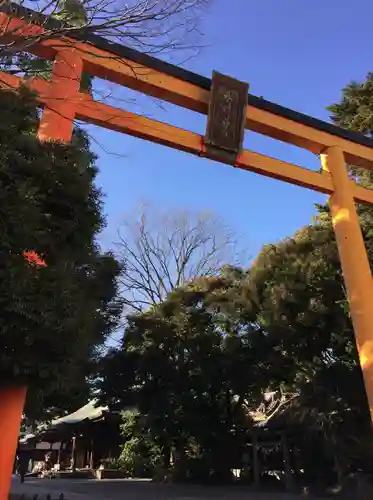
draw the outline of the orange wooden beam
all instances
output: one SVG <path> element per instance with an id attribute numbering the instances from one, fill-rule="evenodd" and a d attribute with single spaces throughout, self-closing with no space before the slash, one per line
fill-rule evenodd
<path id="1" fill-rule="evenodd" d="M 116 56 L 91 45 L 76 41 L 76 46 L 85 62 L 85 67 L 89 73 L 163 100 L 207 115 L 210 92 L 191 83 L 183 81 L 167 74 L 155 71 L 139 64 Z M 246 113 L 246 128 L 279 140 L 305 149 L 320 155 L 328 146 L 339 145 L 345 152 L 346 160 L 352 164 L 373 169 L 373 149 L 299 123 L 264 110 L 248 105 Z"/>
<path id="2" fill-rule="evenodd" d="M 88 43 L 62 36 L 59 40 L 41 38 L 32 44 L 27 50 L 34 53 L 43 53 L 45 57 L 51 58 L 58 51 L 62 48 L 73 47 L 84 61 L 84 70 L 95 76 L 126 86 L 132 89 L 166 101 L 204 114 L 208 113 L 209 91 L 191 83 L 124 58 Z M 355 165 L 373 169 L 373 148 L 337 136 L 300 123 L 268 111 L 249 105 L 247 109 L 246 127 L 251 130 L 319 154 L 331 146 L 337 146 L 342 148 L 345 154 L 346 161 Z M 10 19 L 4 14 L 0 15 L 0 32 L 5 34 L 9 32 L 19 37 L 25 35 L 42 32 L 44 28 L 30 24 L 18 19 Z"/>
<path id="3" fill-rule="evenodd" d="M 249 105 L 247 109 L 247 117 L 246 124 L 247 128 L 268 136 L 294 145 L 310 151 L 317 154 L 321 154 L 329 147 L 336 146 L 340 147 L 344 150 L 346 161 L 351 164 L 371 169 L 373 169 L 373 149 L 342 138 L 293 121 L 267 111 L 259 109 Z"/>
<path id="4" fill-rule="evenodd" d="M 174 126 L 94 101 L 87 99 L 78 101 L 77 108 L 77 118 L 93 124 L 147 140 L 199 156 L 208 157 L 203 146 L 203 136 Z M 333 189 L 330 179 L 325 175 L 251 151 L 244 150 L 237 159 L 235 167 L 250 171 L 327 194 L 333 193 Z M 214 157 L 209 158 L 224 163 L 224 160 Z M 373 191 L 371 196 L 368 203 L 373 203 Z M 361 195 L 366 193 L 358 193 Z"/>
<path id="5" fill-rule="evenodd" d="M 0 13 L 0 28 L 1 36 L 5 43 L 7 43 L 10 41 L 16 41 L 20 38 L 33 37 L 36 39 L 46 33 L 45 27 L 30 23 L 26 23 L 23 19 L 20 19 L 15 17 L 11 17 L 4 13 Z"/>
<path id="6" fill-rule="evenodd" d="M 371 268 L 360 224 L 359 217 L 350 188 L 350 179 L 343 152 L 340 148 L 335 146 L 328 149 L 321 157 L 322 167 L 331 177 L 335 189 L 329 200 L 332 221 L 348 298 L 350 314 L 353 325 L 370 411 L 371 418 L 373 422 L 373 346 L 372 323 L 373 284 Z"/>
<path id="7" fill-rule="evenodd" d="M 98 126 L 147 140 L 199 156 L 206 156 L 203 144 L 203 136 L 180 128 L 95 101 L 89 95 L 82 93 L 77 93 L 69 100 L 69 104 L 75 109 L 76 118 Z M 254 172 L 272 178 L 327 194 L 331 194 L 334 190 L 329 174 L 321 174 L 287 162 L 282 161 L 254 152 L 244 150 L 237 159 L 235 166 L 241 169 Z M 26 83 L 31 89 L 37 92 L 39 101 L 52 109 L 55 107 L 54 101 L 56 100 L 51 93 L 51 86 L 49 82 L 35 78 Z M 359 202 L 373 205 L 373 191 L 364 188 L 351 181 L 354 199 Z M 0 72 L 0 85 L 4 88 L 17 88 L 25 81 L 21 78 Z M 59 106 L 66 101 L 58 101 Z M 218 158 L 210 158 L 221 162 Z"/>
<path id="8" fill-rule="evenodd" d="M 24 20 L 9 16 L 4 13 L 0 13 L 0 37 L 2 44 L 7 44 L 11 49 L 13 45 L 19 44 L 19 40 L 23 38 L 25 43 L 21 49 L 47 59 L 53 59 L 55 52 L 51 47 L 47 46 L 44 47 L 40 42 L 42 37 L 47 33 L 44 27 L 35 24 L 27 23 Z"/>
<path id="9" fill-rule="evenodd" d="M 82 60 L 73 48 L 69 50 L 65 49 L 58 52 L 54 61 L 48 95 L 49 99 L 48 106 L 45 107 L 39 127 L 38 136 L 41 140 L 59 140 L 63 142 L 68 142 L 71 140 L 76 110 L 75 97 L 79 93 L 80 83 L 83 66 Z"/>

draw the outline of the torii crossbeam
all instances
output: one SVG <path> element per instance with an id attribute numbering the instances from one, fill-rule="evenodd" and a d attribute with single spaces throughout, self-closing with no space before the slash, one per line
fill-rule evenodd
<path id="1" fill-rule="evenodd" d="M 229 108 L 226 134 L 230 133 L 240 112 L 243 116 L 242 124 L 246 128 L 315 153 L 321 156 L 322 174 L 301 167 L 241 148 L 242 136 L 228 154 L 225 146 L 215 143 L 213 148 L 207 139 L 209 135 L 204 136 L 157 121 L 93 100 L 90 95 L 80 92 L 82 71 L 208 116 L 213 128 L 221 133 L 221 124 L 214 122 L 213 112 L 214 106 L 224 111 L 219 100 L 219 78 L 214 78 L 218 90 L 211 91 L 211 80 L 97 36 L 89 36 L 82 38 L 48 37 L 49 21 L 27 9 L 13 6 L 0 14 L 0 44 L 28 39 L 33 34 L 33 41 L 26 44 L 26 51 L 54 61 L 50 82 L 36 78 L 28 80 L 0 72 L 0 86 L 17 89 L 23 82 L 37 92 L 39 102 L 44 106 L 39 132 L 40 140 L 71 140 L 74 118 L 109 129 L 128 134 L 202 157 L 206 157 L 250 171 L 330 195 L 330 203 L 334 229 L 336 237 L 371 415 L 373 420 L 373 279 L 356 209 L 355 202 L 373 205 L 373 192 L 360 186 L 349 178 L 345 162 L 373 170 L 373 141 L 366 137 L 331 125 L 250 95 L 243 104 L 229 82 L 224 83 L 236 100 L 236 106 Z M 6 440 L 0 446 L 0 500 L 7 500 L 25 393 L 24 389 L 17 392 L 0 393 L 0 436 L 6 436 Z"/>

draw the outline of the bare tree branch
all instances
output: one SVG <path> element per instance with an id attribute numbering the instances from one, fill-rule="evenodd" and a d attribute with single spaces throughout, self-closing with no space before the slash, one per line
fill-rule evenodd
<path id="1" fill-rule="evenodd" d="M 18 27 L 8 33 L 1 46 L 1 56 L 12 56 L 21 51 L 26 51 L 36 43 L 50 39 L 66 37 L 78 38 L 84 40 L 93 35 L 98 35 L 110 40 L 147 52 L 156 53 L 178 49 L 189 49 L 195 47 L 195 36 L 199 34 L 198 25 L 205 7 L 211 0 L 53 0 L 29 1 L 21 0 L 16 3 L 12 3 L 6 0 L 0 0 L 0 10 L 14 17 L 21 18 L 27 24 L 37 24 L 43 28 L 44 33 L 28 34 L 22 39 L 12 36 L 20 33 Z M 31 8 L 34 12 L 31 16 L 27 8 Z"/>
<path id="2" fill-rule="evenodd" d="M 144 206 L 134 215 L 128 216 L 118 231 L 118 241 L 116 245 L 117 256 L 124 265 L 120 280 L 121 291 L 128 311 L 142 311 L 162 301 L 169 292 L 195 277 L 216 275 L 224 265 L 242 265 L 242 256 L 237 250 L 237 243 L 233 233 L 220 221 L 209 213 L 199 213 L 195 214 L 184 211 L 180 211 L 171 215 L 157 211 L 154 207 Z"/>
<path id="3" fill-rule="evenodd" d="M 179 62 L 187 60 L 199 53 L 201 46 L 198 42 L 200 37 L 198 26 L 212 0 L 18 0 L 13 3 L 7 0 L 0 0 L 0 12 L 4 12 L 12 18 L 22 19 L 26 26 L 35 25 L 42 27 L 42 32 L 31 31 L 27 34 L 16 27 L 8 31 L 2 26 L 4 36 L 0 36 L 0 70 L 10 74 L 24 77 L 28 80 L 37 77 L 49 80 L 52 69 L 52 63 L 32 54 L 33 46 L 52 39 L 58 39 L 59 45 L 69 47 L 73 38 L 94 43 L 91 35 L 98 35 L 112 42 L 116 42 L 152 54 L 166 53 L 178 50 L 181 55 Z M 89 93 L 101 102 L 113 101 L 118 105 L 121 101 L 126 103 L 126 107 L 136 105 L 139 98 L 145 97 L 107 81 L 103 81 L 83 73 L 80 91 Z M 126 64 L 135 77 L 145 70 L 135 62 L 127 60 Z M 149 104 L 161 105 L 158 100 L 146 97 L 146 105 L 141 107 L 149 110 Z M 123 59 L 113 53 L 103 57 L 113 59 Z"/>

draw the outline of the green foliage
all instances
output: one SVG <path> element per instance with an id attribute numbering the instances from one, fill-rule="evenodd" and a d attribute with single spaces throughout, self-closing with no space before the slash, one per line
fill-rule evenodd
<path id="1" fill-rule="evenodd" d="M 362 134 L 372 136 L 373 134 L 373 73 L 368 73 L 364 82 L 358 82 L 354 81 L 350 83 L 343 89 L 341 101 L 332 105 L 327 108 L 331 113 L 332 120 L 341 127 L 362 133 Z"/>
<path id="2" fill-rule="evenodd" d="M 271 344 L 272 358 L 273 382 L 282 384 L 289 391 L 298 392 L 299 396 L 293 408 L 290 422 L 295 420 L 305 425 L 310 432 L 323 432 L 328 447 L 338 448 L 338 454 L 348 461 L 369 435 L 370 426 L 368 409 L 351 321 L 349 316 L 338 256 L 330 221 L 327 214 L 321 212 L 321 219 L 297 232 L 293 238 L 264 248 L 250 272 L 248 284 L 258 308 L 260 322 L 268 333 L 267 338 Z"/>
<path id="3" fill-rule="evenodd" d="M 1 226 L 0 273 L 1 292 L 0 305 L 2 313 L 0 319 L 0 383 L 27 383 L 30 387 L 29 398 L 34 403 L 41 397 L 53 397 L 58 406 L 58 394 L 64 394 L 74 381 L 83 380 L 89 374 L 98 349 L 116 325 L 120 309 L 116 296 L 116 279 L 120 266 L 111 254 L 101 254 L 94 239 L 104 226 L 101 191 L 94 184 L 97 171 L 87 138 L 82 131 L 76 129 L 72 144 L 42 143 L 35 136 L 39 121 L 37 109 L 32 97 L 25 91 L 20 97 L 12 92 L 0 92 L 2 116 L 0 127 L 0 196 L 2 200 L 0 211 Z M 45 261 L 46 266 L 31 265 L 24 257 L 24 251 L 35 251 Z"/>
<path id="4" fill-rule="evenodd" d="M 109 469 L 120 470 L 122 469 L 122 465 L 120 459 L 116 458 L 109 458 L 101 460 L 101 464 L 106 468 Z"/>
<path id="5" fill-rule="evenodd" d="M 196 456 L 203 452 L 211 457 L 210 468 L 217 475 L 230 474 L 230 464 L 234 461 L 236 452 L 243 444 L 251 423 L 242 406 L 243 402 L 258 397 L 254 383 L 259 358 L 252 346 L 253 339 L 261 335 L 260 331 L 248 324 L 242 325 L 232 313 L 243 307 L 241 294 L 230 295 L 235 281 L 230 277 L 199 279 L 169 295 L 166 301 L 146 313 L 130 317 L 123 344 L 123 349 L 110 353 L 106 366 L 111 366 L 112 371 L 103 370 L 103 389 L 109 401 L 125 405 L 135 401 L 141 416 L 142 429 L 147 432 L 152 442 L 167 452 L 172 448 L 180 452 Z M 128 445 L 132 451 L 138 446 L 137 435 Z M 120 385 L 113 380 L 120 377 Z"/>
<path id="6" fill-rule="evenodd" d="M 372 454 L 371 424 L 365 392 L 329 208 L 327 204 L 317 206 L 318 213 L 313 222 L 279 243 L 265 246 L 249 270 L 225 267 L 218 277 L 195 280 L 169 294 L 164 302 L 144 313 L 129 318 L 121 349 L 110 351 L 102 366 L 102 390 L 106 401 L 118 407 L 135 404 L 139 412 L 127 418 L 125 436 L 128 440 L 125 450 L 134 462 L 148 456 L 152 442 L 162 451 L 165 466 L 171 451 L 176 478 L 204 480 L 213 475 L 228 479 L 230 469 L 239 465 L 253 426 L 253 410 L 257 409 L 264 391 L 275 391 L 282 396 L 278 411 L 269 411 L 268 434 L 273 429 L 285 429 L 291 438 L 293 451 L 297 450 L 298 469 L 305 469 L 304 477 L 329 481 L 335 472 L 339 478 L 348 471 L 360 468 L 369 470 Z M 344 89 L 341 102 L 330 107 L 333 121 L 339 125 L 371 136 L 373 131 L 373 75 L 369 74 L 363 84 L 353 83 Z M 358 207 L 369 259 L 373 264 L 373 210 L 369 207 Z M 350 165 L 351 177 L 370 189 L 373 185 L 372 173 Z"/>
<path id="7" fill-rule="evenodd" d="M 125 430 L 127 463 L 135 464 L 128 472 L 135 470 L 135 465 L 149 459 L 150 442 L 162 449 L 165 464 L 171 449 L 176 458 L 172 463 L 176 478 L 202 480 L 212 478 L 229 479 L 231 469 L 240 466 L 253 423 L 249 412 L 257 408 L 264 391 L 278 391 L 287 402 L 277 417 L 278 425 L 297 435 L 297 446 L 300 451 L 300 466 L 306 468 L 309 478 L 322 473 L 331 476 L 336 458 L 343 469 L 360 466 L 363 457 L 370 462 L 370 420 L 345 293 L 336 245 L 327 206 L 318 206 L 319 214 L 312 224 L 301 229 L 294 236 L 274 245 L 265 246 L 248 272 L 233 268 L 225 268 L 219 277 L 198 279 L 171 293 L 163 303 L 143 314 L 130 317 L 121 349 L 111 351 L 102 367 L 102 389 L 108 402 L 120 406 L 137 405 L 136 426 L 128 424 Z M 318 463 L 313 458 L 312 443 L 318 443 Z"/>
<path id="8" fill-rule="evenodd" d="M 87 16 L 84 4 L 81 0 L 63 0 L 58 2 L 59 11 L 53 16 L 59 20 L 76 27 L 84 26 L 87 22 Z"/>
<path id="9" fill-rule="evenodd" d="M 341 101 L 330 106 L 328 109 L 331 113 L 331 118 L 333 122 L 342 127 L 362 133 L 369 137 L 373 137 L 373 73 L 368 73 L 364 82 L 353 82 L 348 85 L 343 90 Z M 359 212 L 363 231 L 372 266 L 373 268 L 373 209 L 369 206 L 359 206 Z M 351 176 L 359 182 L 364 187 L 371 189 L 373 188 L 373 173 L 371 170 L 350 166 Z"/>
<path id="10" fill-rule="evenodd" d="M 123 446 L 119 461 L 122 470 L 124 470 L 129 477 L 153 477 L 162 464 L 162 450 L 155 444 L 146 428 L 145 429 L 139 413 L 136 409 L 131 411 L 125 411 L 122 415 L 122 434 L 126 441 Z"/>

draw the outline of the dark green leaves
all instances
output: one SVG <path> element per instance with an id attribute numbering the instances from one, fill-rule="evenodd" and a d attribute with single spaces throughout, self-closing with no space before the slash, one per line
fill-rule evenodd
<path id="1" fill-rule="evenodd" d="M 31 95 L 25 94 L 20 97 L 11 92 L 1 92 L 0 99 L 3 118 L 0 126 L 0 379 L 4 385 L 13 382 L 30 384 L 32 390 L 53 391 L 55 387 L 67 387 L 83 373 L 85 378 L 88 360 L 93 356 L 97 345 L 101 345 L 116 325 L 121 308 L 116 298 L 116 278 L 120 266 L 110 254 L 101 254 L 95 240 L 103 225 L 101 193 L 94 183 L 97 171 L 87 138 L 82 131 L 76 130 L 72 144 L 40 143 L 35 135 L 38 125 L 38 112 Z M 35 251 L 46 263 L 45 267 L 35 266 L 25 260 L 23 251 Z"/>

